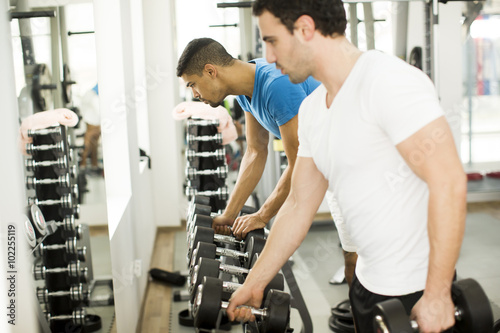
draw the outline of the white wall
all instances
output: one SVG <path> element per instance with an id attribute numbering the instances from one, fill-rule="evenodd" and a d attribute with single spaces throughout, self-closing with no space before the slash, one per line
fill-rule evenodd
<path id="1" fill-rule="evenodd" d="M 181 167 L 181 149 L 183 141 L 181 123 L 173 120 L 172 115 L 172 110 L 180 101 L 179 96 L 178 79 L 175 71 L 177 60 L 177 48 L 175 26 L 175 0 L 143 0 L 144 22 L 144 41 L 146 66 L 149 77 L 147 83 L 149 113 L 150 143 L 152 162 L 152 176 L 154 180 L 152 185 L 155 220 L 157 226 L 178 226 L 185 213 L 182 206 L 183 201 L 182 184 L 184 177 Z"/>
<path id="2" fill-rule="evenodd" d="M 463 5 L 461 2 L 448 2 L 448 4 L 439 4 L 439 21 L 438 36 L 439 46 L 437 52 L 438 56 L 434 63 L 439 79 L 437 88 L 441 102 L 441 104 L 451 128 L 458 151 L 460 151 L 461 122 L 461 118 L 460 114 L 462 106 L 463 87 L 462 68 L 463 55 L 462 44 L 461 10 Z M 421 46 L 424 51 L 425 58 L 425 42 L 424 35 L 425 31 L 424 20 L 424 4 L 421 2 L 410 2 L 408 34 L 408 56 L 414 46 Z"/>
<path id="3" fill-rule="evenodd" d="M 102 141 L 107 200 L 108 220 L 115 299 L 115 309 L 118 332 L 127 332 L 136 327 L 140 313 L 147 280 L 147 273 L 153 248 L 156 229 L 155 216 L 153 208 L 152 172 L 139 162 L 139 142 L 147 145 L 148 125 L 146 121 L 148 113 L 148 77 L 149 69 L 145 63 L 143 29 L 142 0 L 95 0 L 94 5 L 95 32 L 101 116 Z M 154 156 L 152 153 L 153 167 L 160 167 L 154 164 Z M 166 153 L 159 150 L 158 154 Z M 142 136 L 140 140 L 139 131 Z"/>
<path id="4" fill-rule="evenodd" d="M 3 1 L 0 6 L 0 62 L 2 66 L 2 75 L 0 75 L 0 99 L 2 103 L 2 120 L 0 124 L 0 142 L 2 142 L 2 163 L 0 163 L 0 182 L 2 186 L 0 193 L 0 266 L 3 270 L 0 282 L 0 298 L 2 302 L 2 318 L 0 325 L 0 332 L 37 332 L 38 323 L 35 314 L 34 286 L 31 271 L 32 262 L 29 255 L 20 217 L 21 213 L 26 202 L 22 160 L 17 144 L 19 123 L 18 108 L 15 87 L 13 54 L 10 24 L 7 18 L 7 2 Z M 14 225 L 16 229 L 15 252 L 15 261 L 12 270 L 16 272 L 7 274 L 15 276 L 15 286 L 12 290 L 16 295 L 8 295 L 11 291 L 10 284 L 6 281 L 7 271 L 7 262 L 8 252 L 7 233 L 9 225 Z M 15 326 L 6 323 L 12 318 L 7 317 L 7 307 L 13 299 L 15 303 Z"/>

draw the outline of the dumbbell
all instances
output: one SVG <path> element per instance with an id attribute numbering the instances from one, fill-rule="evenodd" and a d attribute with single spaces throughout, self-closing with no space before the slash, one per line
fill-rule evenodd
<path id="1" fill-rule="evenodd" d="M 491 332 L 493 325 L 493 315 L 489 300 L 481 286 L 474 279 L 465 279 L 453 283 L 452 288 L 452 299 L 455 305 L 455 324 L 453 328 L 453 332 L 461 333 L 470 332 Z M 418 332 L 418 325 L 416 321 L 410 320 L 403 305 L 399 299 L 394 298 L 378 303 L 375 307 L 373 311 L 374 318 L 373 322 L 375 331 L 383 333 L 402 332 Z"/>
<path id="2" fill-rule="evenodd" d="M 205 276 L 216 278 L 218 278 L 220 272 L 237 276 L 246 277 L 251 269 L 230 265 L 224 264 L 217 260 L 208 258 L 201 257 L 193 270 L 189 283 L 188 289 L 191 296 L 191 301 L 194 302 L 195 292 Z M 284 290 L 284 278 L 282 274 L 278 273 L 265 288 L 264 293 L 265 295 L 270 289 L 274 289 L 282 291 Z M 224 291 L 232 293 L 241 285 L 237 283 L 225 282 Z"/>
<path id="3" fill-rule="evenodd" d="M 223 160 L 225 157 L 226 153 L 225 148 L 224 148 L 211 152 L 197 152 L 194 150 L 190 150 L 190 149 L 186 151 L 186 157 L 189 162 L 191 162 L 200 157 L 205 158 L 210 157 L 214 157 L 218 160 Z"/>
<path id="4" fill-rule="evenodd" d="M 85 309 L 83 308 L 79 308 L 75 310 L 74 309 L 71 315 L 56 315 L 54 316 L 46 313 L 46 317 L 49 322 L 53 321 L 64 320 L 70 320 L 76 325 L 81 325 L 81 326 L 85 325 L 86 319 L 87 314 Z"/>
<path id="5" fill-rule="evenodd" d="M 60 205 L 64 208 L 71 208 L 73 205 L 72 199 L 72 195 L 70 194 L 66 194 L 60 197 L 60 199 L 48 200 L 38 200 L 37 198 L 31 197 L 28 198 L 28 204 L 32 205 L 34 204 L 40 206 L 41 206 L 48 205 L 46 206 L 55 205 Z"/>
<path id="6" fill-rule="evenodd" d="M 187 222 L 186 226 L 187 230 L 188 228 L 196 216 L 196 215 L 200 215 L 204 216 L 209 217 L 212 215 L 212 207 L 209 205 L 193 204 L 188 207 L 187 216 L 186 218 Z"/>
<path id="7" fill-rule="evenodd" d="M 219 119 L 209 119 L 211 120 L 205 119 L 188 119 L 187 122 L 187 126 L 219 126 L 220 122 L 219 123 Z"/>
<path id="8" fill-rule="evenodd" d="M 228 167 L 229 166 L 225 165 L 224 166 L 220 166 L 215 169 L 212 169 L 198 170 L 195 168 L 191 167 L 187 167 L 185 173 L 187 178 L 190 180 L 196 179 L 196 177 L 206 175 L 212 175 L 216 176 L 220 178 L 226 178 L 228 173 Z"/>
<path id="9" fill-rule="evenodd" d="M 90 291 L 81 283 L 71 286 L 70 290 L 60 291 L 49 291 L 48 289 L 44 288 L 37 287 L 37 292 L 36 290 L 37 297 L 39 302 L 45 304 L 49 303 L 49 298 L 58 297 L 68 297 L 73 301 L 79 302 L 80 301 L 87 301 L 90 295 Z"/>
<path id="10" fill-rule="evenodd" d="M 26 151 L 27 153 L 32 155 L 34 151 L 35 152 L 40 151 L 45 151 L 52 150 L 61 153 L 65 152 L 64 151 L 64 145 L 62 141 L 59 142 L 55 144 L 39 145 L 35 145 L 31 143 L 27 144 L 26 145 Z"/>
<path id="11" fill-rule="evenodd" d="M 190 144 L 196 142 L 196 141 L 201 142 L 207 142 L 212 141 L 219 144 L 222 144 L 222 134 L 220 133 L 218 133 L 213 136 L 196 136 L 189 134 L 187 134 L 187 143 Z"/>
<path id="12" fill-rule="evenodd" d="M 219 199 L 223 200 L 227 200 L 229 197 L 229 192 L 227 186 L 223 186 L 214 191 L 198 191 L 197 189 L 190 187 L 186 187 L 186 196 L 191 197 L 196 195 L 211 196 L 215 196 L 219 197 Z"/>
<path id="13" fill-rule="evenodd" d="M 30 176 L 26 176 L 26 185 L 27 189 L 34 189 L 38 185 L 56 185 L 62 187 L 69 187 L 70 185 L 70 181 L 69 174 L 67 173 L 63 175 L 62 175 L 57 178 L 52 178 L 38 179 L 34 177 Z"/>
<path id="14" fill-rule="evenodd" d="M 191 253 L 191 257 L 188 256 L 189 264 L 188 266 L 190 271 L 194 268 L 200 257 L 214 259 L 219 256 L 229 257 L 239 259 L 244 261 L 244 267 L 248 268 L 252 267 L 254 255 L 261 253 L 265 245 L 265 240 L 261 238 L 257 237 L 251 237 L 248 241 L 247 248 L 246 252 L 229 249 L 217 247 L 214 243 L 209 243 L 199 242 Z"/>
<path id="15" fill-rule="evenodd" d="M 82 268 L 79 261 L 70 263 L 67 267 L 51 268 L 47 268 L 39 264 L 34 265 L 33 269 L 33 273 L 35 280 L 41 280 L 46 278 L 47 274 L 51 274 L 66 273 L 72 277 L 80 277 L 85 281 L 87 280 L 88 270 L 86 266 Z"/>
<path id="16" fill-rule="evenodd" d="M 43 161 L 37 161 L 33 159 L 26 159 L 25 162 L 25 166 L 28 171 L 33 171 L 38 168 L 43 167 L 48 167 L 55 166 L 61 169 L 62 169 L 66 168 L 68 164 L 66 155 L 61 157 L 55 160 Z"/>
<path id="17" fill-rule="evenodd" d="M 265 234 L 264 229 L 260 229 L 252 230 L 247 236 L 244 240 L 239 240 L 232 236 L 230 236 L 215 234 L 215 230 L 210 227 L 206 227 L 197 225 L 194 227 L 194 231 L 188 239 L 188 251 L 192 251 L 193 248 L 196 247 L 199 242 L 212 243 L 222 243 L 232 245 L 237 245 L 244 251 L 246 251 L 248 244 L 250 239 L 254 237 L 264 238 Z"/>
<path id="18" fill-rule="evenodd" d="M 42 243 L 38 246 L 34 252 L 35 257 L 41 257 L 46 251 L 61 250 L 65 250 L 67 254 L 76 255 L 78 256 L 78 260 L 85 263 L 86 255 L 86 246 L 81 247 L 77 247 L 77 240 L 74 236 L 70 238 L 66 239 L 65 243 L 63 244 L 45 245 Z"/>
<path id="19" fill-rule="evenodd" d="M 39 129 L 28 129 L 27 132 L 28 137 L 33 137 L 39 135 L 46 135 L 55 134 L 58 136 L 62 136 L 62 128 L 59 126 L 55 127 L 54 127 Z"/>
<path id="20" fill-rule="evenodd" d="M 202 329 L 214 329 L 216 326 L 220 310 L 226 310 L 230 302 L 222 301 L 223 289 L 222 281 L 215 278 L 205 277 L 202 284 L 198 286 L 193 307 L 194 327 Z M 281 291 L 271 290 L 267 294 L 264 303 L 264 307 L 261 309 L 250 308 L 253 315 L 260 318 L 262 324 L 260 333 L 278 332 L 289 332 L 290 309 L 291 303 L 290 295 Z"/>

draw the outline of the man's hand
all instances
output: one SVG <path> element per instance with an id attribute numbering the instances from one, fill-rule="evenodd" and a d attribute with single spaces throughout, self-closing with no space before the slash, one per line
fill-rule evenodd
<path id="1" fill-rule="evenodd" d="M 455 322 L 454 314 L 455 312 L 455 307 L 449 294 L 445 296 L 435 297 L 426 296 L 424 291 L 424 294 L 418 302 L 414 306 L 411 313 L 411 319 L 417 321 L 419 328 L 419 332 L 424 333 L 441 332 L 453 326 Z"/>
<path id="2" fill-rule="evenodd" d="M 241 321 L 245 322 L 250 321 L 255 321 L 255 317 L 251 313 L 251 309 L 242 305 L 248 305 L 255 308 L 259 308 L 262 302 L 263 296 L 263 290 L 259 290 L 249 287 L 244 284 L 236 290 L 231 297 L 229 301 L 229 305 L 226 312 L 228 316 L 231 321 Z"/>
<path id="3" fill-rule="evenodd" d="M 267 221 L 263 220 L 258 212 L 252 214 L 244 215 L 236 219 L 234 223 L 232 228 L 232 232 L 235 237 L 239 239 L 244 239 L 249 232 L 253 230 L 263 228 L 267 225 Z"/>
<path id="4" fill-rule="evenodd" d="M 215 231 L 215 233 L 225 235 L 231 235 L 231 230 L 230 226 L 234 224 L 234 220 L 224 215 L 220 215 L 218 216 L 213 218 L 213 222 L 212 227 Z"/>

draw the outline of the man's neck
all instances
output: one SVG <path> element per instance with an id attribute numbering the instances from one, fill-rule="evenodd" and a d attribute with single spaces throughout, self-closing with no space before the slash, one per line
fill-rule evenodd
<path id="1" fill-rule="evenodd" d="M 251 98 L 253 94 L 255 78 L 256 65 L 253 63 L 249 63 L 238 60 L 235 60 L 233 65 L 227 67 L 223 67 L 222 69 L 225 82 L 224 82 L 228 90 L 228 95 L 245 95 Z"/>
<path id="2" fill-rule="evenodd" d="M 346 80 L 362 53 L 359 49 L 352 44 L 343 36 L 331 38 L 326 38 L 326 43 L 322 43 L 322 51 L 317 53 L 315 62 L 316 66 L 313 75 L 317 80 L 323 83 L 327 90 L 327 106 L 330 106 L 334 98 Z"/>

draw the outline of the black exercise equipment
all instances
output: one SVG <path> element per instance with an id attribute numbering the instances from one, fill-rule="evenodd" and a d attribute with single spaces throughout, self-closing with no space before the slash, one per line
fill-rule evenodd
<path id="1" fill-rule="evenodd" d="M 243 267 L 248 268 L 252 267 L 254 255 L 261 253 L 265 245 L 265 240 L 261 238 L 257 237 L 251 237 L 248 242 L 246 252 L 239 251 L 218 247 L 214 244 L 199 242 L 194 250 L 193 250 L 190 258 L 189 269 L 192 270 L 197 262 L 198 262 L 200 257 L 215 259 L 217 256 L 221 256 L 233 258 L 238 259 L 243 262 Z"/>
<path id="2" fill-rule="evenodd" d="M 60 205 L 65 208 L 71 208 L 73 207 L 72 196 L 71 194 L 62 195 L 60 199 L 40 200 L 37 199 L 32 197 L 28 198 L 28 204 L 32 205 L 45 206 Z"/>
<path id="3" fill-rule="evenodd" d="M 28 176 L 26 178 L 26 185 L 27 189 L 35 189 L 36 186 L 43 185 L 54 185 L 62 187 L 70 187 L 70 181 L 69 174 L 67 173 L 63 175 L 62 175 L 57 178 L 53 178 L 37 179 L 36 177 Z"/>
<path id="4" fill-rule="evenodd" d="M 151 268 L 153 269 L 150 269 L 149 273 L 152 279 L 160 281 L 177 286 L 182 286 L 184 285 L 186 281 L 186 277 L 178 273 L 173 272 L 169 272 L 161 269 L 155 268 Z"/>
<path id="5" fill-rule="evenodd" d="M 79 261 L 85 262 L 86 258 L 86 253 L 87 249 L 86 246 L 77 247 L 77 240 L 75 236 L 70 238 L 66 239 L 65 243 L 61 244 L 45 245 L 42 243 L 36 248 L 33 254 L 37 257 L 42 257 L 46 251 L 61 250 L 65 250 L 66 254 L 76 255 Z"/>
<path id="6" fill-rule="evenodd" d="M 201 329 L 216 329 L 219 313 L 221 309 L 226 310 L 229 304 L 228 302 L 222 301 L 223 287 L 221 280 L 208 277 L 205 277 L 202 283 L 198 287 L 193 307 L 194 327 Z M 278 332 L 289 332 L 290 310 L 291 299 L 289 294 L 275 290 L 270 290 L 266 296 L 263 309 L 250 308 L 253 315 L 258 317 L 261 321 L 259 333 Z"/>
<path id="7" fill-rule="evenodd" d="M 188 133 L 186 138 L 188 144 L 191 144 L 195 142 L 213 142 L 218 144 L 222 144 L 222 134 L 220 133 L 218 133 L 213 136 L 196 136 L 189 134 Z"/>
<path id="8" fill-rule="evenodd" d="M 493 316 L 489 300 L 480 285 L 474 279 L 465 279 L 453 283 L 452 288 L 452 299 L 455 305 L 455 319 L 454 332 L 460 333 L 479 332 L 491 332 L 493 325 Z M 398 332 L 413 332 L 418 331 L 418 325 L 416 321 L 410 320 L 400 300 L 394 298 L 378 303 L 375 307 L 373 312 L 374 316 L 374 331 L 387 333 Z"/>
<path id="9" fill-rule="evenodd" d="M 201 284 L 205 276 L 216 278 L 218 278 L 220 273 L 224 273 L 233 275 L 246 277 L 250 271 L 250 269 L 231 265 L 224 264 L 217 260 L 208 258 L 201 257 L 194 268 L 190 279 L 189 290 L 191 297 L 191 301 L 194 301 L 195 293 L 199 284 Z M 282 291 L 284 290 L 284 278 L 282 274 L 278 273 L 265 288 L 264 293 L 265 295 L 270 289 L 274 289 Z M 224 282 L 224 291 L 233 293 L 241 284 L 230 282 Z"/>
<path id="10" fill-rule="evenodd" d="M 214 157 L 218 160 L 222 160 L 225 158 L 226 154 L 225 148 L 221 148 L 216 150 L 212 152 L 209 151 L 205 152 L 197 152 L 194 150 L 188 149 L 186 152 L 186 157 L 189 162 L 193 161 L 197 158 L 205 158 Z"/>
<path id="11" fill-rule="evenodd" d="M 66 320 L 72 321 L 75 325 L 84 325 L 87 314 L 85 309 L 83 308 L 79 308 L 75 310 L 74 309 L 71 315 L 56 315 L 46 314 L 46 317 L 49 322 L 53 321 Z"/>
<path id="12" fill-rule="evenodd" d="M 67 168 L 68 164 L 67 158 L 66 156 L 62 156 L 56 160 L 38 161 L 37 161 L 33 159 L 26 159 L 25 162 L 25 166 L 28 172 L 29 171 L 34 171 L 39 168 L 44 167 L 56 167 L 62 169 L 63 169 Z"/>
<path id="13" fill-rule="evenodd" d="M 198 195 L 213 197 L 218 197 L 219 199 L 226 200 L 229 198 L 229 192 L 227 186 L 225 186 L 221 187 L 216 190 L 212 190 L 200 191 L 198 189 L 191 187 L 187 186 L 189 187 L 186 187 L 186 196 L 190 197 Z"/>
<path id="14" fill-rule="evenodd" d="M 58 291 L 49 291 L 48 289 L 44 288 L 37 287 L 36 294 L 37 294 L 37 298 L 40 303 L 49 303 L 49 298 L 60 297 L 67 297 L 73 301 L 79 302 L 88 300 L 90 296 L 89 290 L 81 283 L 71 286 L 70 290 Z"/>
<path id="15" fill-rule="evenodd" d="M 228 167 L 229 166 L 225 165 L 224 166 L 220 166 L 215 169 L 212 169 L 198 170 L 195 168 L 191 167 L 187 167 L 185 173 L 186 173 L 186 177 L 188 180 L 192 180 L 197 178 L 199 176 L 215 176 L 222 179 L 227 178 L 228 172 Z"/>
<path id="16" fill-rule="evenodd" d="M 62 141 L 53 144 L 35 145 L 31 143 L 27 144 L 26 145 L 26 152 L 31 155 L 36 152 L 41 151 L 52 151 L 60 153 L 64 153 L 65 149 L 64 145 Z"/>
<path id="17" fill-rule="evenodd" d="M 88 268 L 86 267 L 82 268 L 80 262 L 76 261 L 71 263 L 66 267 L 52 268 L 47 268 L 39 264 L 34 265 L 33 270 L 33 275 L 35 280 L 40 280 L 45 279 L 48 274 L 55 274 L 64 273 L 72 277 L 78 277 L 84 279 L 82 280 L 87 280 L 87 274 Z"/>

